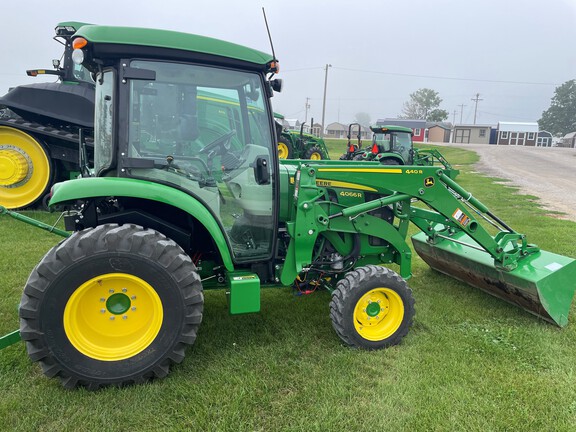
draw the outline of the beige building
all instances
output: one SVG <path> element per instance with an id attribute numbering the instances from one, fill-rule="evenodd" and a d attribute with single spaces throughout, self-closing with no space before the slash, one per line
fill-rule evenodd
<path id="1" fill-rule="evenodd" d="M 450 142 L 452 127 L 452 123 L 427 123 L 427 142 L 434 143 L 446 143 Z"/>
<path id="2" fill-rule="evenodd" d="M 338 122 L 334 122 L 329 124 L 326 128 L 326 137 L 331 138 L 347 138 L 348 133 L 349 129 L 349 125 L 345 125 Z M 361 129 L 361 139 L 371 139 L 372 133 L 369 128 L 362 126 Z M 351 139 L 356 139 L 358 132 L 358 126 L 354 125 L 351 131 Z"/>
<path id="3" fill-rule="evenodd" d="M 490 144 L 490 138 L 491 126 L 487 125 L 455 125 L 452 138 L 452 143 L 477 144 Z"/>

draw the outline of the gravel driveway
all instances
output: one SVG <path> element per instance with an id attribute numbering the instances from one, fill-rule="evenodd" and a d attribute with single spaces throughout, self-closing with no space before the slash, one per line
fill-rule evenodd
<path id="1" fill-rule="evenodd" d="M 452 146 L 473 150 L 481 157 L 475 168 L 479 171 L 491 176 L 509 179 L 513 185 L 520 187 L 520 192 L 540 197 L 542 207 L 550 210 L 566 213 L 558 218 L 576 221 L 576 149 L 560 148 L 545 148 L 537 147 L 482 145 L 472 144 L 462 145 L 448 144 Z"/>

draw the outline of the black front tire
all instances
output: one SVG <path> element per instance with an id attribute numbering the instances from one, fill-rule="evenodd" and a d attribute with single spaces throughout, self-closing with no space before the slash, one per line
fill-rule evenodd
<path id="1" fill-rule="evenodd" d="M 184 359 L 186 347 L 193 344 L 202 319 L 203 295 L 201 283 L 194 264 L 177 244 L 156 231 L 133 225 L 107 224 L 75 233 L 48 252 L 32 272 L 26 284 L 20 306 L 20 332 L 31 360 L 40 364 L 45 375 L 60 378 L 64 388 L 83 386 L 94 391 L 103 386 L 123 386 L 166 376 L 171 365 Z"/>
<path id="2" fill-rule="evenodd" d="M 311 160 L 319 160 L 326 159 L 326 158 L 321 149 L 317 146 L 313 146 L 307 150 L 305 154 L 304 159 Z"/>
<path id="3" fill-rule="evenodd" d="M 400 165 L 400 163 L 397 159 L 391 158 L 384 158 L 380 160 L 380 163 L 383 165 Z"/>
<path id="4" fill-rule="evenodd" d="M 409 330 L 415 313 L 412 292 L 405 280 L 392 270 L 381 266 L 367 265 L 350 272 L 338 282 L 330 303 L 330 314 L 333 326 L 337 334 L 346 345 L 357 348 L 372 350 L 386 348 L 400 343 Z"/>

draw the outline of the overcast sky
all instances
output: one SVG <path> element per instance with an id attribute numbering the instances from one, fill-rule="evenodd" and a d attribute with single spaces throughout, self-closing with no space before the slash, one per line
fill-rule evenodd
<path id="1" fill-rule="evenodd" d="M 353 122 L 357 113 L 366 111 L 374 122 L 380 118 L 398 116 L 411 93 L 421 88 L 430 88 L 438 92 L 443 101 L 441 107 L 450 113 L 449 121 L 473 123 L 475 103 L 471 99 L 479 92 L 477 124 L 495 124 L 499 121 L 537 121 L 549 106 L 556 86 L 576 77 L 576 0 L 359 0 L 355 1 L 275 0 L 175 0 L 128 2 L 101 0 L 90 2 L 63 3 L 29 0 L 25 2 L 8 2 L 2 6 L 2 30 L 4 34 L 0 41 L 0 94 L 10 87 L 39 81 L 25 76 L 25 69 L 47 67 L 61 54 L 60 44 L 52 40 L 55 25 L 62 21 L 81 21 L 99 24 L 162 28 L 216 37 L 271 53 L 261 10 L 265 6 L 285 90 L 273 99 L 274 109 L 289 118 L 305 119 L 307 97 L 309 103 L 308 120 L 321 121 L 325 66 L 329 63 L 325 125 L 334 121 Z"/>

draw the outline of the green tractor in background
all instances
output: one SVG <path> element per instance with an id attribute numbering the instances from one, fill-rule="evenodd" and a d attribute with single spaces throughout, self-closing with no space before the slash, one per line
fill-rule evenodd
<path id="1" fill-rule="evenodd" d="M 414 161 L 414 151 L 412 139 L 413 130 L 409 128 L 398 126 L 371 126 L 370 129 L 373 133 L 372 142 L 371 146 L 363 149 L 361 139 L 361 125 L 354 123 L 349 126 L 347 149 L 346 153 L 339 159 L 344 160 L 354 160 L 377 161 L 387 165 L 411 165 Z M 357 143 L 351 143 L 351 130 L 353 126 L 358 126 Z"/>
<path id="2" fill-rule="evenodd" d="M 371 126 L 370 129 L 373 133 L 372 142 L 370 147 L 362 148 L 361 131 L 361 125 L 357 123 L 353 123 L 349 125 L 347 138 L 348 138 L 346 153 L 341 156 L 339 160 L 371 161 L 375 161 L 385 165 L 409 165 L 430 166 L 437 165 L 442 166 L 445 171 L 451 178 L 455 178 L 459 172 L 458 170 L 453 168 L 440 152 L 435 149 L 420 149 L 414 148 L 412 137 L 413 133 L 412 129 L 405 127 L 392 125 L 376 126 Z M 356 143 L 351 140 L 353 126 L 358 126 L 358 132 L 356 136 Z"/>
<path id="3" fill-rule="evenodd" d="M 278 153 L 280 159 L 297 159 L 316 160 L 329 159 L 329 154 L 327 148 L 323 139 L 312 134 L 308 133 L 304 133 L 304 127 L 306 122 L 302 123 L 300 127 L 300 132 L 293 131 L 286 129 L 276 120 L 277 137 L 278 141 Z M 283 119 L 284 117 L 278 113 L 274 113 L 275 119 Z M 311 119 L 311 125 L 315 124 Z"/>

